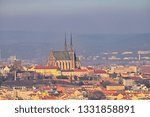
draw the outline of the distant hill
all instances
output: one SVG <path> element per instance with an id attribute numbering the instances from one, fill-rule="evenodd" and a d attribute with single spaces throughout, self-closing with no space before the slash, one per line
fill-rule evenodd
<path id="1" fill-rule="evenodd" d="M 131 51 L 146 50 L 150 50 L 150 34 L 101 34 L 97 35 L 82 35 L 78 36 L 77 40 L 76 40 L 79 46 L 80 50 L 85 49 L 86 49 L 87 53 L 97 53 L 109 51 Z"/>
<path id="2" fill-rule="evenodd" d="M 41 32 L 0 32 L 0 48 L 2 52 L 2 56 L 3 58 L 7 57 L 11 55 L 16 55 L 20 58 L 28 58 L 28 59 L 41 57 L 44 56 L 46 57 L 51 49 L 58 50 L 63 49 L 64 43 L 64 34 L 59 33 L 57 34 L 55 33 Z M 150 33 L 146 33 L 148 34 L 74 34 L 73 37 L 74 46 L 76 51 L 80 54 L 91 55 L 98 54 L 102 52 L 117 51 L 129 51 L 146 50 L 150 50 Z M 68 35 L 68 39 L 69 41 L 69 37 Z"/>

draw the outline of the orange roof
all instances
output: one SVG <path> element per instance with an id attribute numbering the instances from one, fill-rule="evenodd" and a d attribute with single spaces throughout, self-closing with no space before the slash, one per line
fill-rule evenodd
<path id="1" fill-rule="evenodd" d="M 65 89 L 63 87 L 59 86 L 57 86 L 57 91 L 62 91 L 62 93 Z"/>
<path id="2" fill-rule="evenodd" d="M 74 72 L 87 72 L 87 69 L 75 69 Z"/>
<path id="3" fill-rule="evenodd" d="M 87 67 L 88 70 L 94 70 L 94 68 L 92 67 Z"/>
<path id="4" fill-rule="evenodd" d="M 105 94 L 113 94 L 117 93 L 117 91 L 107 90 L 103 90 L 101 91 Z"/>
<path id="5" fill-rule="evenodd" d="M 58 67 L 56 66 L 42 66 L 38 65 L 40 66 L 35 66 L 35 69 L 58 69 Z"/>
<path id="6" fill-rule="evenodd" d="M 96 69 L 95 68 L 94 73 L 99 74 L 105 74 L 107 72 L 104 70 L 100 69 Z"/>

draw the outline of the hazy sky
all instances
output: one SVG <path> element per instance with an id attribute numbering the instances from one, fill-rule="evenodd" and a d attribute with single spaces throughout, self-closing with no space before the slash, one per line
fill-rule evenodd
<path id="1" fill-rule="evenodd" d="M 150 33 L 150 0 L 0 0 L 0 31 L 37 31 L 56 32 L 54 33 L 61 32 L 71 32 L 69 31 L 80 33 Z"/>

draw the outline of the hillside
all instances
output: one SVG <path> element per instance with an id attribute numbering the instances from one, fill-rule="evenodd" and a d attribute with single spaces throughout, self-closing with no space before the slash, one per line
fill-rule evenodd
<path id="1" fill-rule="evenodd" d="M 58 50 L 63 49 L 64 43 L 64 34 L 59 34 L 44 32 L 37 33 L 35 32 L 0 32 L 0 48 L 2 52 L 2 56 L 3 58 L 7 57 L 11 55 L 16 55 L 20 58 L 27 58 L 29 59 L 43 56 L 47 56 L 47 55 L 51 49 L 56 50 Z M 146 33 L 148 34 L 74 34 L 73 37 L 74 46 L 76 51 L 80 54 L 91 55 L 98 54 L 102 52 L 117 51 L 131 51 L 146 50 L 150 50 L 150 34 Z"/>

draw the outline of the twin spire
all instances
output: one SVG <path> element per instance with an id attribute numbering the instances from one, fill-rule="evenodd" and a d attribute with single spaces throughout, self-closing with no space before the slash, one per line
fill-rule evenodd
<path id="1" fill-rule="evenodd" d="M 64 44 L 65 48 L 65 51 L 68 51 L 68 49 L 71 50 L 73 50 L 73 46 L 72 37 L 72 31 L 70 34 L 70 49 L 68 48 L 66 36 L 66 31 L 65 34 L 65 46 Z"/>

